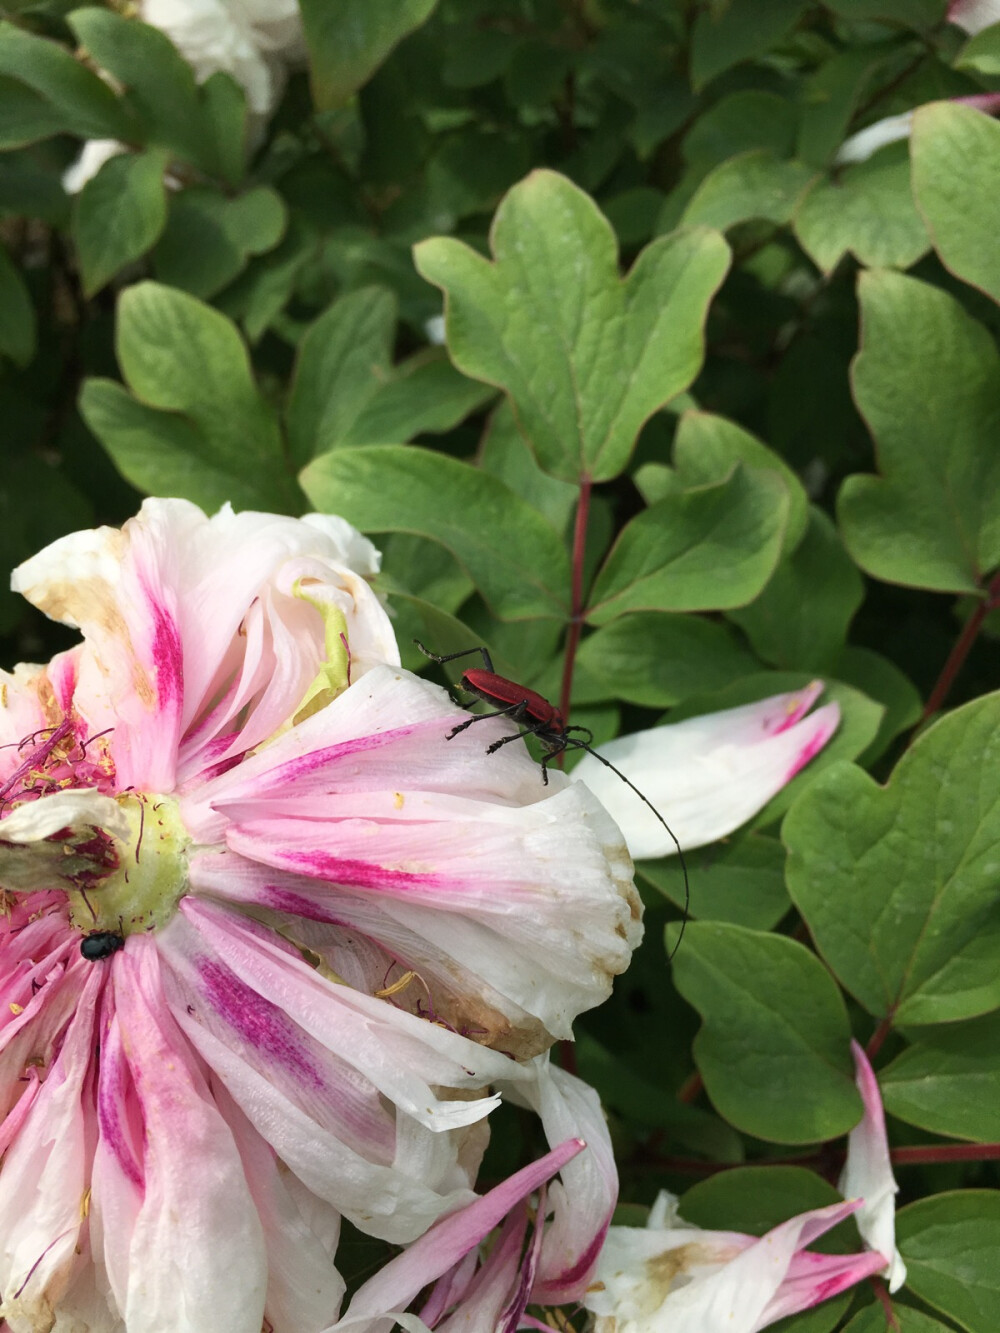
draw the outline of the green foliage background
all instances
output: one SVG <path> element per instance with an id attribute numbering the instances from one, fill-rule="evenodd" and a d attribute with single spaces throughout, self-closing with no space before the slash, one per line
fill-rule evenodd
<path id="1" fill-rule="evenodd" d="M 573 716 L 602 738 L 795 688 L 821 674 L 845 716 L 835 741 L 745 831 L 691 856 L 691 925 L 668 967 L 683 888 L 675 861 L 640 863 L 648 938 L 611 1003 L 581 1022 L 575 1060 L 609 1108 L 629 1220 L 663 1185 L 683 1194 L 682 1213 L 701 1225 L 755 1231 L 831 1198 L 846 1133 L 858 1119 L 848 1040 L 873 1043 L 902 1189 L 899 1233 L 911 1280 L 894 1303 L 903 1333 L 1000 1328 L 1000 1196 L 995 1192 L 1000 1120 L 1000 700 L 996 693 L 1000 547 L 1000 124 L 954 99 L 1000 90 L 1000 24 L 970 40 L 946 19 L 944 0 L 302 0 L 312 68 L 295 73 L 266 133 L 251 132 L 240 87 L 222 73 L 200 86 L 165 36 L 114 9 L 20 0 L 0 25 L 0 406 L 5 428 L 0 563 L 10 567 L 64 531 L 127 519 L 147 492 L 291 513 L 328 508 L 377 536 L 406 665 L 423 670 L 414 635 L 445 652 L 487 642 L 500 669 L 554 698 L 573 657 Z M 782 1324 L 801 1333 L 874 1333 L 885 1321 L 868 1287 Z M 69 638 L 0 591 L 5 661 L 46 657 Z M 839 145 L 860 127 L 916 107 L 911 136 L 854 165 L 836 165 Z M 59 180 L 86 137 L 128 144 L 71 200 Z M 500 1175 L 533 1149 L 515 1133 L 496 1133 L 486 1174 Z M 585 542 L 574 542 L 581 490 L 590 496 Z M 427 339 L 445 300 L 447 349 Z"/>

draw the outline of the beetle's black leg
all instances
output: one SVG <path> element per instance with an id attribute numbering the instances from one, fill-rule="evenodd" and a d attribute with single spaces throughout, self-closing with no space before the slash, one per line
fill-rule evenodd
<path id="1" fill-rule="evenodd" d="M 520 721 L 524 717 L 527 701 L 523 700 L 505 708 L 486 713 L 476 714 L 454 728 L 447 736 L 449 740 L 475 723 L 482 720 L 495 717 L 509 717 L 516 721 Z"/>
<path id="2" fill-rule="evenodd" d="M 581 748 L 584 746 L 593 744 L 593 733 L 588 727 L 577 725 L 572 725 L 565 728 L 565 733 L 585 733 L 587 740 L 572 738 L 568 738 L 568 744 L 576 748 Z"/>
<path id="3" fill-rule="evenodd" d="M 439 664 L 444 664 L 480 652 L 485 669 L 493 675 L 495 671 L 488 650 L 483 646 L 473 648 L 446 655 L 439 655 L 432 652 L 419 640 L 414 638 L 413 642 L 423 654 L 433 661 Z"/>

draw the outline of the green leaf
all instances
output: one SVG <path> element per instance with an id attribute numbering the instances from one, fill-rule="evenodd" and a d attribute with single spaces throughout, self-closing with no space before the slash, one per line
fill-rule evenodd
<path id="1" fill-rule="evenodd" d="M 875 70 L 886 61 L 891 47 L 883 42 L 869 46 L 848 46 L 824 62 L 814 73 L 804 80 L 801 93 L 802 107 L 797 144 L 797 157 L 812 165 L 822 167 L 829 163 L 846 137 L 849 125 L 858 103 Z"/>
<path id="2" fill-rule="evenodd" d="M 789 99 L 761 89 L 745 89 L 726 96 L 703 112 L 694 122 L 684 139 L 683 156 L 688 163 L 710 168 L 753 149 L 767 149 L 777 158 L 787 158 L 793 154 L 798 116 L 795 104 Z"/>
<path id="3" fill-rule="evenodd" d="M 228 501 L 237 509 L 275 510 L 280 504 L 280 497 L 268 483 L 267 474 L 259 475 L 244 467 L 237 451 L 206 447 L 205 437 L 185 417 L 157 410 L 133 398 L 121 384 L 105 379 L 85 380 L 79 404 L 84 421 L 106 449 L 119 472 L 136 488 L 145 494 L 178 496 L 191 500 L 211 514 Z"/>
<path id="4" fill-rule="evenodd" d="M 922 31 L 940 23 L 943 17 L 943 0 L 826 0 L 827 7 L 844 18 L 854 22 L 877 20 L 894 26 L 901 25 Z"/>
<path id="5" fill-rule="evenodd" d="M 898 1301 L 893 1303 L 893 1317 L 898 1327 L 898 1333 L 953 1333 L 953 1328 L 914 1308 L 902 1305 Z M 886 1311 L 880 1303 L 874 1303 L 859 1312 L 844 1328 L 844 1333 L 886 1333 Z"/>
<path id="6" fill-rule="evenodd" d="M 691 83 L 697 91 L 719 74 L 736 64 L 763 54 L 776 44 L 795 23 L 805 6 L 805 0 L 770 0 L 765 7 L 753 0 L 730 0 L 724 5 L 715 4 L 699 10 L 694 25 L 691 53 Z"/>
<path id="7" fill-rule="evenodd" d="M 520 423 L 543 469 L 573 483 L 585 474 L 598 482 L 616 477 L 626 465 L 643 421 L 691 382 L 701 365 L 705 311 L 728 266 L 728 249 L 718 233 L 697 231 L 659 238 L 643 250 L 624 281 L 619 280 L 615 234 L 592 200 L 566 178 L 540 169 L 513 188 L 499 205 L 491 233 L 494 264 L 452 238 L 435 238 L 418 244 L 414 252 L 419 273 L 445 291 L 448 347 L 455 364 L 465 373 L 507 390 Z"/>
<path id="8" fill-rule="evenodd" d="M 989 116 L 972 108 L 951 103 L 938 103 L 919 109 L 914 117 L 912 147 L 914 195 L 942 262 L 956 276 L 1000 302 L 1000 258 L 997 254 L 996 240 L 999 221 L 995 183 L 1000 172 L 1000 126 Z M 994 28 L 981 35 L 986 38 L 992 30 L 1000 57 L 1000 34 Z"/>
<path id="9" fill-rule="evenodd" d="M 542 471 L 518 427 L 509 399 L 504 398 L 491 416 L 480 445 L 479 462 L 483 470 L 498 478 L 523 499 L 544 514 L 558 533 L 565 533 L 579 498 L 579 489 Z"/>
<path id="10" fill-rule="evenodd" d="M 318 108 L 329 108 L 342 104 L 365 83 L 401 39 L 425 22 L 435 8 L 436 0 L 341 0 L 333 6 L 326 0 L 299 0 L 309 57 L 314 100 Z"/>
<path id="11" fill-rule="evenodd" d="M 291 458 L 299 466 L 341 445 L 363 408 L 389 378 L 397 312 L 395 296 L 385 288 L 367 286 L 336 300 L 310 327 L 300 343 L 286 416 Z"/>
<path id="12" fill-rule="evenodd" d="M 232 186 L 239 184 L 245 172 L 249 133 L 249 119 L 245 92 L 233 77 L 221 70 L 209 77 L 200 88 L 206 120 L 209 127 L 219 174 Z"/>
<path id="13" fill-rule="evenodd" d="M 790 220 L 798 200 L 814 177 L 814 170 L 800 162 L 779 159 L 767 150 L 754 150 L 732 158 L 713 169 L 699 186 L 683 213 L 682 224 L 686 226 L 703 225 L 723 230 L 752 219 L 763 219 L 782 225 Z"/>
<path id="14" fill-rule="evenodd" d="M 228 499 L 238 492 L 253 497 L 252 503 L 275 512 L 299 512 L 302 498 L 287 471 L 277 422 L 254 384 L 246 349 L 232 323 L 218 312 L 181 292 L 147 281 L 127 289 L 120 298 L 117 337 L 118 358 L 126 381 L 139 402 L 133 405 L 121 389 L 101 381 L 88 383 L 81 405 L 84 416 L 115 459 L 119 455 L 132 471 L 128 474 L 160 477 L 170 461 L 176 465 L 178 478 L 189 477 L 195 491 L 172 489 L 193 499 L 218 493 L 219 477 L 227 479 Z M 159 418 L 155 438 L 143 446 L 143 431 Z M 157 448 L 165 451 L 163 460 L 151 457 Z M 143 408 L 161 409 L 154 416 Z"/>
<path id="15" fill-rule="evenodd" d="M 864 598 L 862 578 L 847 555 L 833 522 L 816 506 L 811 507 L 806 535 L 793 552 L 784 556 L 762 593 L 748 606 L 731 611 L 728 617 L 746 633 L 757 655 L 778 667 L 816 671 L 828 670 L 844 644 L 851 620 Z"/>
<path id="16" fill-rule="evenodd" d="M 447 432 L 459 424 L 470 414 L 495 396 L 493 389 L 463 375 L 451 365 L 442 349 L 432 348 L 418 353 L 390 370 L 388 378 L 377 386 L 374 396 L 367 400 L 354 421 L 339 440 L 338 447 L 378 443 L 399 443 L 408 441 L 421 434 Z"/>
<path id="17" fill-rule="evenodd" d="M 886 787 L 880 787 L 858 768 L 844 764 L 818 776 L 788 814 L 781 833 L 790 853 L 786 879 L 793 899 L 807 923 L 816 945 L 842 983 L 871 1014 L 905 1024 L 933 1024 L 973 1017 L 1000 1006 L 1000 910 L 996 895 L 997 850 L 1000 843 L 1000 793 L 993 779 L 1000 756 L 1000 695 L 993 693 L 946 716 L 920 736 L 899 763 Z"/>
<path id="18" fill-rule="evenodd" d="M 779 475 L 736 464 L 725 481 L 677 492 L 642 512 L 624 528 L 598 575 L 587 616 L 589 623 L 601 625 L 627 612 L 639 610 L 676 611 L 722 609 L 745 604 L 758 595 L 775 569 L 785 532 L 789 502 L 787 488 Z"/>
<path id="19" fill-rule="evenodd" d="M 803 197 L 795 215 L 793 230 L 805 250 L 824 273 L 830 273 L 848 251 L 863 265 L 908 268 L 929 250 L 929 236 L 912 200 L 907 143 L 892 143 L 877 151 L 869 160 L 842 168 L 835 179 L 821 177 Z"/>
<path id="20" fill-rule="evenodd" d="M 53 41 L 33 35 L 9 22 L 0 22 L 0 74 L 19 81 L 46 100 L 63 121 L 63 128 L 72 127 L 74 134 L 84 138 L 112 138 L 128 140 L 133 136 L 134 127 L 116 96 L 100 77 L 74 58 L 66 48 Z"/>
<path id="21" fill-rule="evenodd" d="M 27 365 L 35 355 L 37 340 L 37 320 L 29 291 L 22 275 L 13 263 L 4 247 L 0 245 L 0 353 L 21 366 Z"/>
<path id="22" fill-rule="evenodd" d="M 903 731 L 916 724 L 922 713 L 922 699 L 914 685 L 898 666 L 888 658 L 872 650 L 848 644 L 837 655 L 830 667 L 831 672 L 838 679 L 856 688 L 883 706 L 885 711 L 876 736 L 871 743 L 859 756 L 859 764 L 867 769 L 884 753 L 890 742 Z"/>
<path id="23" fill-rule="evenodd" d="M 584 639 L 577 654 L 577 666 L 592 677 L 588 699 L 613 698 L 650 708 L 666 708 L 693 694 L 723 687 L 759 669 L 759 664 L 724 626 L 701 618 L 653 611 L 621 616 Z"/>
<path id="24" fill-rule="evenodd" d="M 680 418 L 674 444 L 677 472 L 685 487 L 724 480 L 737 461 L 755 469 L 769 469 L 779 473 L 788 490 L 789 508 L 783 550 L 787 552 L 797 546 L 805 533 L 809 517 L 809 500 L 799 477 L 780 456 L 743 428 L 721 416 L 689 409 Z"/>
<path id="25" fill-rule="evenodd" d="M 739 1162 L 743 1155 L 743 1145 L 738 1135 L 717 1117 L 701 1109 L 688 1106 L 632 1070 L 627 1062 L 599 1043 L 585 1031 L 581 1031 L 573 1044 L 580 1075 L 599 1092 L 605 1106 L 645 1127 L 668 1131 L 671 1143 L 699 1153 L 714 1161 Z"/>
<path id="26" fill-rule="evenodd" d="M 784 883 L 785 850 L 777 839 L 754 831 L 708 847 L 685 853 L 690 886 L 689 912 L 692 919 L 725 922 L 763 931 L 772 930 L 792 908 Z M 684 906 L 684 884 L 676 857 L 640 861 L 636 867 L 639 878 L 648 882 L 678 907 Z"/>
<path id="27" fill-rule="evenodd" d="M 0 150 L 14 149 L 63 132 L 71 128 L 69 115 L 46 99 L 42 94 L 13 78 L 0 75 Z"/>
<path id="28" fill-rule="evenodd" d="M 378 586 L 391 594 L 405 592 L 429 602 L 446 613 L 453 614 L 474 591 L 472 581 L 445 547 L 434 541 L 407 533 L 387 533 L 380 543 L 384 557 Z"/>
<path id="29" fill-rule="evenodd" d="M 127 90 L 127 100 L 146 131 L 146 142 L 169 147 L 174 153 L 210 172 L 214 168 L 213 153 L 205 148 L 206 137 L 200 98 L 192 68 L 164 33 L 136 18 L 127 18 L 106 8 L 89 7 L 74 11 L 68 18 L 69 25 L 92 58 Z"/>
<path id="30" fill-rule="evenodd" d="M 749 1165 L 718 1173 L 692 1186 L 682 1196 L 679 1205 L 680 1214 L 687 1221 L 702 1228 L 714 1230 L 736 1230 L 758 1237 L 792 1216 L 840 1202 L 841 1196 L 832 1185 L 813 1172 L 801 1167 L 778 1165 Z M 824 1247 L 829 1252 L 845 1252 L 851 1248 L 849 1230 L 839 1226 L 827 1235 L 827 1240 L 835 1236 L 841 1243 Z"/>
<path id="31" fill-rule="evenodd" d="M 300 475 L 301 484 L 316 508 L 341 514 L 364 532 L 409 531 L 442 543 L 459 560 L 497 616 L 504 619 L 530 619 L 565 616 L 569 590 L 568 558 L 559 537 L 543 517 L 495 478 L 452 458 L 415 446 L 366 446 L 327 453 L 313 460 Z"/>
<path id="32" fill-rule="evenodd" d="M 172 199 L 165 230 L 154 255 L 157 277 L 169 285 L 179 287 L 203 299 L 213 296 L 242 272 L 252 256 L 270 251 L 280 242 L 287 224 L 287 211 L 281 196 L 269 187 L 260 186 L 231 198 L 211 187 L 190 187 Z"/>
<path id="33" fill-rule="evenodd" d="M 0 488 L 0 560 L 6 568 L 13 568 L 43 547 L 65 535 L 66 531 L 91 527 L 96 522 L 92 507 L 67 478 L 63 470 L 32 451 L 19 452 L 9 447 L 5 455 L 3 484 Z M 22 621 L 25 609 L 24 599 L 5 587 L 0 592 L 0 632 L 9 633 Z"/>
<path id="34" fill-rule="evenodd" d="M 742 1132 L 779 1143 L 805 1143 L 828 1139 L 847 1131 L 860 1119 L 861 1103 L 854 1084 L 849 1052 L 850 1026 L 842 995 L 822 963 L 806 947 L 784 937 L 717 922 L 692 922 L 687 925 L 682 947 L 673 959 L 673 976 L 679 993 L 698 1010 L 704 1022 L 694 1042 L 694 1056 L 715 1109 Z M 668 945 L 672 945 L 679 926 L 668 927 Z"/>
<path id="35" fill-rule="evenodd" d="M 85 185 L 76 200 L 72 218 L 72 233 L 78 252 L 85 295 L 90 298 L 124 268 L 142 257 L 155 244 L 166 222 L 167 199 L 163 176 L 169 157 L 164 149 L 155 149 L 137 154 L 125 153 L 111 157 Z"/>
<path id="36" fill-rule="evenodd" d="M 881 476 L 849 476 L 839 493 L 838 515 L 847 547 L 860 567 L 882 580 L 943 591 L 977 592 L 981 578 L 1000 562 L 1000 456 L 995 447 L 1000 428 L 1000 357 L 992 336 L 947 293 L 906 276 L 886 272 L 861 274 L 862 348 L 854 364 L 853 385 L 858 406 L 876 440 Z"/>
<path id="37" fill-rule="evenodd" d="M 989 1143 L 1000 1139 L 1000 1010 L 981 1018 L 906 1034 L 916 1042 L 895 1059 L 879 1076 L 885 1108 L 890 1114 L 934 1133 Z"/>
<path id="38" fill-rule="evenodd" d="M 23 153 L 8 153 L 0 161 L 0 214 L 36 218 L 55 227 L 64 227 L 69 215 L 69 200 L 58 178 L 34 162 L 34 155 Z M 2 104 L 0 106 L 0 126 L 4 125 Z"/>
<path id="39" fill-rule="evenodd" d="M 976 33 L 965 44 L 953 61 L 954 68 L 973 72 L 991 78 L 1000 75 L 1000 23 L 994 21 L 987 27 Z"/>
<path id="40" fill-rule="evenodd" d="M 896 1215 L 896 1240 L 908 1270 L 907 1289 L 970 1333 L 994 1333 L 1000 1325 L 1000 1269 L 996 1263 L 1000 1247 L 1000 1194 L 992 1190 L 968 1190 L 936 1195 L 908 1205 Z"/>

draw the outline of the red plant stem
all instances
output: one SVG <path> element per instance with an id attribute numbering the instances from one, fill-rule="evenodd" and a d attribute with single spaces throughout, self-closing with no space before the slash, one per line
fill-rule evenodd
<path id="1" fill-rule="evenodd" d="M 585 474 L 580 479 L 580 491 L 574 529 L 572 563 L 571 603 L 560 698 L 560 710 L 565 720 L 569 715 L 575 659 L 583 624 L 583 578 L 587 531 L 592 483 L 589 475 Z"/>
<path id="2" fill-rule="evenodd" d="M 869 1061 L 873 1059 L 883 1044 L 886 1038 L 892 1030 L 894 1015 L 894 1007 L 880 1023 L 876 1030 L 867 1044 L 866 1051 Z"/>
<path id="3" fill-rule="evenodd" d="M 890 1150 L 890 1159 L 894 1165 L 934 1164 L 961 1161 L 983 1161 L 1000 1160 L 1000 1143 L 989 1144 L 951 1144 L 907 1146 Z"/>
<path id="4" fill-rule="evenodd" d="M 898 1333 L 900 1325 L 894 1311 L 890 1295 L 883 1281 L 877 1277 L 872 1277 L 871 1284 L 875 1295 L 882 1307 L 885 1317 L 885 1327 L 893 1333 Z"/>
<path id="5" fill-rule="evenodd" d="M 693 1103 L 698 1097 L 704 1085 L 700 1074 L 696 1069 L 682 1085 L 677 1094 L 678 1101 L 687 1104 Z"/>
<path id="6" fill-rule="evenodd" d="M 748 1163 L 733 1164 L 647 1153 L 642 1155 L 643 1163 L 680 1174 L 708 1176 L 743 1165 L 778 1166 L 799 1166 L 837 1173 L 846 1155 L 844 1148 L 831 1153 L 828 1144 L 812 1153 L 768 1158 Z M 974 1162 L 1000 1160 L 1000 1143 L 987 1144 L 936 1144 L 908 1146 L 889 1150 L 892 1166 L 905 1166 L 970 1161 Z"/>
<path id="7" fill-rule="evenodd" d="M 985 598 L 978 603 L 969 617 L 947 659 L 926 703 L 920 720 L 921 724 L 935 714 L 942 706 L 979 633 L 986 616 L 1000 605 L 1000 571 L 989 582 Z"/>

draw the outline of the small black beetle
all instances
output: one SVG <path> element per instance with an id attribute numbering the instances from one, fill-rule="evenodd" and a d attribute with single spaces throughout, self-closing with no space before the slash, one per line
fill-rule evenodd
<path id="1" fill-rule="evenodd" d="M 97 961 L 108 958 L 123 947 L 125 942 L 124 938 L 121 934 L 111 931 L 93 931 L 82 939 L 80 946 L 82 957 L 92 961 Z"/>

